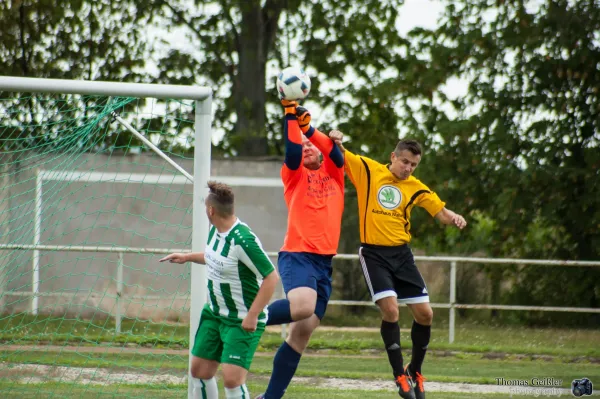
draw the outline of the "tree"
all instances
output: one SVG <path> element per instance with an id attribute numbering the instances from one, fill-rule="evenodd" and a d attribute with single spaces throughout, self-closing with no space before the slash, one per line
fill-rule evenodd
<path id="1" fill-rule="evenodd" d="M 438 134 L 423 135 L 426 143 L 435 149 L 435 156 L 428 166 L 435 182 L 459 189 L 450 191 L 450 199 L 466 202 L 469 208 L 483 211 L 496 221 L 495 247 L 490 250 L 491 255 L 571 259 L 600 259 L 600 137 L 600 45 L 597 34 L 600 29 L 600 6 L 594 1 L 549 0 L 542 2 L 450 1 L 440 26 L 435 32 L 421 32 L 421 50 L 431 56 L 427 66 L 429 70 L 442 72 L 441 82 L 458 75 L 468 82 L 468 95 L 451 101 L 458 115 L 450 117 L 440 108 L 422 111 L 426 118 L 425 128 Z M 563 304 L 598 307 L 600 299 L 600 272 L 594 268 L 538 270 L 530 267 L 515 270 L 516 294 L 530 303 Z M 564 288 L 568 281 L 577 281 L 576 287 Z"/>
<path id="2" fill-rule="evenodd" d="M 575 259 L 600 259 L 600 72 L 600 45 L 597 34 L 600 29 L 600 6 L 594 1 L 547 0 L 542 3 L 522 1 L 450 0 L 438 27 L 431 31 L 418 28 L 409 33 L 405 58 L 396 60 L 397 79 L 382 82 L 363 96 L 362 112 L 353 112 L 343 127 L 350 137 L 349 147 L 380 160 L 385 160 L 398 135 L 417 137 L 425 146 L 424 161 L 416 173 L 456 210 L 469 215 L 475 231 L 481 230 L 480 223 L 488 223 L 486 244 L 467 232 L 460 235 L 444 234 L 435 223 L 425 222 L 425 213 L 414 212 L 414 244 L 443 252 L 466 253 L 481 249 L 493 256 Z M 598 307 L 600 299 L 600 272 L 595 268 L 516 268 L 503 270 L 494 266 L 488 270 L 492 286 L 491 302 L 502 302 L 500 283 L 505 277 L 514 279 L 514 288 L 504 300 L 523 303 Z M 467 94 L 456 98 L 447 96 L 443 86 L 454 77 L 466 82 Z M 569 281 L 577 281 L 576 287 L 566 287 Z"/>
<path id="3" fill-rule="evenodd" d="M 342 93 L 348 102 L 363 101 L 346 96 L 355 89 L 346 90 L 342 85 L 348 78 L 360 82 L 363 95 L 382 81 L 378 75 L 390 70 L 404 41 L 398 35 L 396 21 L 401 0 L 370 0 L 357 3 L 347 0 L 306 1 L 294 0 L 180 0 L 102 1 L 68 0 L 57 7 L 50 1 L 17 0 L 0 5 L 1 33 L 4 40 L 0 46 L 0 73 L 7 75 L 96 80 L 134 81 L 149 80 L 163 83 L 204 85 L 214 88 L 216 117 L 214 127 L 226 134 L 217 149 L 222 153 L 251 156 L 281 154 L 279 108 L 269 108 L 268 104 L 277 102 L 274 85 L 276 71 L 289 64 L 304 65 L 314 76 L 311 100 L 328 107 Z M 174 45 L 168 31 L 176 31 L 190 42 L 186 45 Z M 167 135 L 161 138 L 164 147 L 170 146 L 173 140 Z M 158 70 L 157 76 L 150 77 L 154 62 Z M 161 43 L 169 48 L 166 54 L 160 54 Z M 337 105 L 334 111 L 349 112 L 352 108 L 339 109 Z"/>
<path id="4" fill-rule="evenodd" d="M 135 2 L 118 2 L 103 0 L 90 2 L 79 0 L 64 0 L 58 7 L 54 1 L 13 0 L 0 3 L 0 75 L 43 78 L 124 81 L 136 82 L 144 79 L 145 56 L 147 49 L 142 32 L 137 28 L 148 18 L 135 6 Z M 15 144 L 35 146 L 37 144 L 50 142 L 56 138 L 60 123 L 50 124 L 51 119 L 60 120 L 59 113 L 74 115 L 85 111 L 93 103 L 88 99 L 70 99 L 65 96 L 53 95 L 20 93 L 6 98 L 0 104 L 8 126 L 14 125 L 18 119 L 19 125 L 13 129 L 0 132 L 3 139 L 7 134 L 13 139 L 20 138 L 29 123 L 35 125 L 42 114 L 46 120 L 46 129 L 31 129 L 28 140 L 13 140 Z M 130 133 L 125 133 L 119 139 L 129 141 Z M 67 107 L 63 101 L 73 101 L 74 107 Z M 12 141 L 7 139 L 5 146 Z"/>
<path id="5" fill-rule="evenodd" d="M 594 1 L 546 0 L 542 2 L 470 0 L 450 0 L 438 28 L 431 31 L 418 28 L 401 38 L 395 26 L 401 2 L 393 0 L 304 0 L 180 0 L 100 1 L 67 0 L 58 7 L 48 0 L 0 2 L 0 75 L 135 81 L 206 85 L 215 88 L 215 127 L 226 134 L 216 150 L 228 155 L 281 155 L 281 114 L 274 88 L 275 72 L 287 64 L 303 64 L 311 74 L 313 85 L 307 104 L 319 104 L 327 120 L 316 119 L 321 129 L 340 128 L 350 138 L 349 148 L 384 162 L 400 136 L 412 136 L 424 143 L 425 155 L 417 174 L 459 212 L 471 215 L 477 231 L 486 231 L 486 239 L 466 233 L 457 238 L 432 222 L 425 222 L 425 213 L 413 213 L 414 245 L 456 253 L 483 250 L 494 256 L 600 259 L 600 141 L 599 4 Z M 531 268 L 509 270 L 518 288 L 511 295 L 521 295 L 532 304 L 552 301 L 598 307 L 600 274 L 595 268 L 557 269 L 539 278 Z M 170 50 L 162 57 L 147 30 L 161 38 L 165 29 L 178 30 L 190 44 L 176 47 L 163 38 Z M 467 95 L 449 98 L 443 87 L 455 77 L 467 82 Z M 564 288 L 564 282 L 574 279 L 582 282 L 559 297 L 547 294 Z M 146 60 L 157 60 L 158 72 L 155 77 L 144 71 Z M 356 220 L 346 218 L 344 231 L 356 238 Z M 161 145 L 169 146 L 178 131 L 170 128 Z M 491 281 L 499 283 L 498 268 L 490 269 Z M 502 300 L 498 284 L 492 301 Z M 527 289 L 535 281 L 540 289 Z"/>
<path id="6" fill-rule="evenodd" d="M 217 99 L 216 127 L 227 132 L 220 146 L 220 151 L 242 155 L 265 155 L 281 153 L 280 132 L 280 112 L 266 113 L 267 104 L 278 102 L 274 87 L 276 71 L 288 64 L 300 64 L 315 73 L 310 99 L 326 105 L 335 98 L 336 90 L 329 88 L 320 88 L 322 82 L 339 83 L 349 74 L 364 81 L 364 91 L 374 86 L 374 76 L 387 69 L 402 41 L 394 27 L 400 2 L 395 0 L 369 0 L 358 3 L 348 0 L 265 0 L 242 0 L 194 1 L 194 8 L 190 9 L 188 0 L 157 0 L 152 3 L 156 20 L 162 19 L 169 26 L 182 30 L 194 48 L 189 50 L 173 49 L 160 62 L 162 69 L 159 78 L 161 82 L 208 85 L 214 88 Z"/>
<path id="7" fill-rule="evenodd" d="M 12 76 L 61 78 L 70 79 L 139 81 L 143 75 L 135 70 L 144 68 L 146 48 L 141 32 L 135 27 L 144 22 L 140 19 L 145 18 L 135 6 L 135 2 L 118 2 L 103 0 L 90 2 L 79 0 L 64 0 L 58 7 L 54 1 L 44 0 L 13 0 L 0 3 L 0 70 L 2 74 Z"/>

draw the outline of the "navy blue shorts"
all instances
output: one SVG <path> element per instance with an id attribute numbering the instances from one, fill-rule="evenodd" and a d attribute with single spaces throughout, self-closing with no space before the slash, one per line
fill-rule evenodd
<path id="1" fill-rule="evenodd" d="M 321 320 L 324 316 L 331 293 L 332 287 L 332 261 L 333 255 L 323 255 L 301 252 L 282 252 L 279 253 L 278 264 L 278 268 L 284 290 L 286 294 L 293 289 L 301 287 L 308 287 L 314 289 L 317 293 L 317 300 L 315 313 Z"/>

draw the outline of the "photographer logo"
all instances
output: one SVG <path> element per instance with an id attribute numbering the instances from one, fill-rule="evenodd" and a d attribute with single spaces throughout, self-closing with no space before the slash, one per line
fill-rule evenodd
<path id="1" fill-rule="evenodd" d="M 586 395 L 592 395 L 593 389 L 593 385 L 591 381 L 587 378 L 582 378 L 580 379 L 576 379 L 572 381 L 571 388 L 572 394 L 576 397 L 580 397 Z"/>

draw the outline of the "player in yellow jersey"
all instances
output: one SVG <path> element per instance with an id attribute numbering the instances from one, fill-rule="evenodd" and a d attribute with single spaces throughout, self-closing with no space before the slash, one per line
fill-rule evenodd
<path id="1" fill-rule="evenodd" d="M 373 300 L 380 309 L 382 316 L 381 333 L 401 398 L 424 399 L 424 379 L 420 371 L 430 338 L 433 315 L 425 282 L 416 266 L 412 252 L 408 245 L 411 239 L 410 228 L 410 218 L 412 210 L 415 206 L 421 207 L 443 224 L 454 225 L 462 230 L 467 224 L 462 216 L 448 209 L 436 194 L 412 174 L 421 161 L 422 151 L 419 143 L 413 140 L 401 140 L 392 153 L 390 163 L 383 164 L 363 156 L 356 155 L 345 149 L 342 144 L 343 133 L 333 130 L 329 135 L 344 153 L 346 173 L 357 190 L 360 225 L 360 245 L 359 256 L 366 282 Z M 406 304 L 412 312 L 414 318 L 411 333 L 413 347 L 411 363 L 404 368 L 400 342 L 398 302 Z"/>

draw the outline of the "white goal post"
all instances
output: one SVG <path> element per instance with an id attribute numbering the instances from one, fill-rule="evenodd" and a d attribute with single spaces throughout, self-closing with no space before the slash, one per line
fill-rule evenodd
<path id="1" fill-rule="evenodd" d="M 208 219 L 204 210 L 204 198 L 207 193 L 206 187 L 210 176 L 212 135 L 211 129 L 212 111 L 212 89 L 207 87 L 110 82 L 55 79 L 28 78 L 0 76 L 0 91 L 34 93 L 53 93 L 83 95 L 119 96 L 128 97 L 191 100 L 195 100 L 195 120 L 194 179 L 193 192 L 192 251 L 202 251 L 208 237 Z M 189 343 L 191 348 L 194 342 L 194 336 L 207 295 L 205 269 L 200 267 L 191 267 L 190 292 L 191 298 Z M 191 379 L 188 373 L 188 397 L 192 398 L 192 388 Z M 34 234 L 39 239 L 39 226 L 36 222 Z M 40 271 L 35 269 L 34 274 Z"/>

